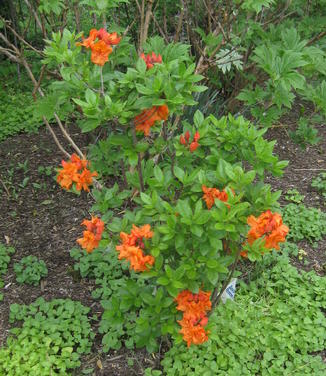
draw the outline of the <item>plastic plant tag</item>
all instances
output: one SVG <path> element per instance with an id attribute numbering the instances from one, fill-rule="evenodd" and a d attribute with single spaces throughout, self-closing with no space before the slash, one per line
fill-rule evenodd
<path id="1" fill-rule="evenodd" d="M 226 300 L 229 299 L 234 300 L 234 298 L 236 290 L 236 286 L 237 278 L 233 278 L 221 296 L 221 299 L 224 304 L 225 304 Z"/>

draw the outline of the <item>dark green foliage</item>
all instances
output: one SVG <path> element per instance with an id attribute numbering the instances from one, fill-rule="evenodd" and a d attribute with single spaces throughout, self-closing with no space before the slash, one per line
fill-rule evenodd
<path id="1" fill-rule="evenodd" d="M 0 349 L 0 375 L 13 376 L 57 375 L 66 376 L 71 375 L 67 370 L 79 367 L 81 354 L 89 353 L 94 335 L 92 332 L 88 317 L 89 308 L 84 307 L 80 302 L 76 302 L 69 299 L 55 299 L 48 302 L 41 297 L 29 306 L 16 304 L 10 306 L 10 323 L 21 322 L 22 324 L 12 329 L 6 346 Z"/>
<path id="2" fill-rule="evenodd" d="M 101 248 L 97 249 L 90 254 L 87 254 L 83 251 L 77 248 L 73 248 L 70 253 L 71 257 L 73 257 L 75 261 L 79 262 L 74 265 L 74 269 L 80 273 L 81 277 L 85 278 L 94 279 L 98 287 L 92 292 L 92 296 L 97 299 L 108 299 L 122 285 L 127 278 L 127 276 L 123 274 L 123 270 L 121 266 L 121 262 L 118 260 L 116 252 L 109 248 Z"/>
<path id="3" fill-rule="evenodd" d="M 41 278 L 47 276 L 48 272 L 45 262 L 42 260 L 38 260 L 37 257 L 31 255 L 21 259 L 19 262 L 14 264 L 14 271 L 16 275 L 16 281 L 20 283 L 24 283 L 36 286 L 40 283 Z"/>

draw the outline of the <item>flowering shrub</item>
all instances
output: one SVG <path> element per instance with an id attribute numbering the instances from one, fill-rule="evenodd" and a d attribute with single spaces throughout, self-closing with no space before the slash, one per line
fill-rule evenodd
<path id="1" fill-rule="evenodd" d="M 56 95 L 69 99 L 71 106 L 86 116 L 78 122 L 84 132 L 101 126 L 110 135 L 98 146 L 94 146 L 90 155 L 97 155 L 93 162 L 100 177 L 105 177 L 106 170 L 116 177 L 119 184 L 109 189 L 93 190 L 97 210 L 102 215 L 83 222 L 87 229 L 78 243 L 89 253 L 99 246 L 111 244 L 122 267 L 127 264 L 133 274 L 129 279 L 123 279 L 115 294 L 102 301 L 104 312 L 100 326 L 106 350 L 120 347 L 123 335 L 126 346 L 146 347 L 150 351 L 157 349 L 157 338 L 172 336 L 177 343 L 184 340 L 188 345 L 206 342 L 210 334 L 209 314 L 213 312 L 233 275 L 241 255 L 252 261 L 260 260 L 265 253 L 279 248 L 279 243 L 284 242 L 288 229 L 277 212 L 279 192 L 272 193 L 269 185 L 263 184 L 266 171 L 279 177 L 287 163 L 279 160 L 273 153 L 274 142 L 264 141 L 262 130 L 258 130 L 242 117 L 235 118 L 230 115 L 219 120 L 211 115 L 205 118 L 200 111 L 196 111 L 192 122 L 183 121 L 180 126 L 178 119 L 186 105 L 195 105 L 192 92 L 202 92 L 206 87 L 195 84 L 203 78 L 194 72 L 195 68 L 188 53 L 188 47 L 179 43 L 166 45 L 161 38 L 152 38 L 144 46 L 144 53 L 138 54 L 125 36 L 121 39 L 114 33 L 93 29 L 82 43 L 78 42 L 79 37 L 65 30 L 62 35 L 55 33 L 45 52 L 47 65 L 59 64 L 63 81 L 54 85 L 57 90 Z M 74 156 L 70 162 L 63 162 L 57 181 L 67 190 L 75 184 L 77 190 L 88 188 L 97 173 L 88 173 L 86 181 L 81 178 L 89 163 Z M 91 66 L 86 55 L 80 53 L 80 46 L 92 49 Z M 119 44 L 113 54 L 111 46 Z M 114 339 L 109 333 L 120 333 Z M 108 231 L 104 233 L 104 221 Z"/>

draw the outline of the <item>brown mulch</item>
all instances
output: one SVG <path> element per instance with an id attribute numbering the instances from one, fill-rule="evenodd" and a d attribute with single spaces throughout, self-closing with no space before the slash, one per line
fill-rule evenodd
<path id="1" fill-rule="evenodd" d="M 318 208 L 323 211 L 326 211 L 326 201 L 318 191 L 311 187 L 312 180 L 322 172 L 326 172 L 326 126 L 317 127 L 321 141 L 316 145 L 310 145 L 304 150 L 290 139 L 288 135 L 291 128 L 273 128 L 268 131 L 267 136 L 268 140 L 278 140 L 275 149 L 275 154 L 279 156 L 280 160 L 288 160 L 289 164 L 285 170 L 284 176 L 280 178 L 268 177 L 267 182 L 271 184 L 274 190 L 282 190 L 283 194 L 280 200 L 282 206 L 289 204 L 289 202 L 285 200 L 284 195 L 289 189 L 296 189 L 305 197 L 303 202 L 305 206 Z M 326 238 L 324 237 L 318 244 L 317 248 L 313 248 L 309 242 L 303 241 L 298 243 L 299 248 L 304 250 L 307 254 L 302 261 L 295 259 L 292 260 L 295 265 L 300 268 L 306 270 L 314 269 L 319 274 L 324 275 L 326 270 Z"/>

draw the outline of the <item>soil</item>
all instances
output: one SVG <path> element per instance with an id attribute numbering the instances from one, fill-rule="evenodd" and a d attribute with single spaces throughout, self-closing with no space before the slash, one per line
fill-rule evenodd
<path id="1" fill-rule="evenodd" d="M 41 129 L 37 134 L 18 135 L 0 143 L 0 186 L 2 198 L 0 202 L 0 242 L 14 246 L 16 251 L 11 260 L 8 272 L 5 277 L 4 301 L 0 303 L 0 347 L 5 343 L 10 327 L 8 322 L 9 308 L 11 303 L 29 304 L 41 295 L 46 299 L 59 298 L 70 298 L 81 301 L 85 306 L 91 307 L 91 315 L 101 316 L 101 306 L 90 296 L 95 283 L 85 280 L 75 281 L 72 274 L 73 261 L 68 252 L 75 244 L 77 238 L 81 236 L 82 230 L 80 224 L 83 219 L 88 217 L 92 202 L 92 197 L 84 192 L 79 196 L 63 191 L 56 183 L 52 175 L 48 176 L 39 170 L 40 166 L 56 168 L 60 163 L 62 155 L 45 129 Z M 326 168 L 326 129 L 320 128 L 321 143 L 303 150 L 292 142 L 288 135 L 289 129 L 281 127 L 269 130 L 266 138 L 277 140 L 276 153 L 282 159 L 291 160 L 283 178 L 267 177 L 273 189 L 280 189 L 284 192 L 294 188 L 305 196 L 304 203 L 308 206 L 318 207 L 325 211 L 325 202 L 316 191 L 311 188 L 312 179 Z M 100 350 L 101 336 L 96 336 L 92 353 L 83 359 L 83 368 L 93 367 L 97 375 L 127 376 L 144 374 L 144 369 L 159 364 L 159 357 L 142 351 L 131 352 L 125 349 L 104 354 Z M 31 254 L 43 259 L 48 267 L 49 275 L 39 287 L 32 287 L 16 283 L 12 264 Z M 318 243 L 318 248 L 314 249 L 306 242 L 299 244 L 307 253 L 304 263 L 293 258 L 293 263 L 300 268 L 314 269 L 321 275 L 325 273 L 326 257 L 326 238 Z M 71 134 L 79 146 L 86 146 L 88 142 L 86 136 L 73 129 Z M 289 203 L 281 199 L 283 205 Z M 93 328 L 96 333 L 97 324 Z"/>

